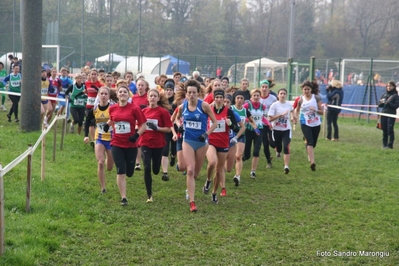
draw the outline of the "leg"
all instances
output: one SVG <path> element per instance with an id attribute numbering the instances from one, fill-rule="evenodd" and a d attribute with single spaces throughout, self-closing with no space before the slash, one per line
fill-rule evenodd
<path id="1" fill-rule="evenodd" d="M 147 195 L 149 199 L 152 195 L 152 185 L 151 166 L 151 161 L 153 152 L 152 149 L 145 146 L 142 146 L 141 148 L 143 160 L 144 168 L 144 178 L 147 194 Z"/>
<path id="2" fill-rule="evenodd" d="M 263 129 L 262 139 L 264 152 L 265 156 L 266 160 L 267 158 L 267 163 L 270 164 L 271 162 L 271 158 L 269 146 L 270 144 L 270 135 L 271 131 L 269 127 L 267 126 L 266 125 Z"/>
<path id="3" fill-rule="evenodd" d="M 216 167 L 217 161 L 217 154 L 216 149 L 213 145 L 209 145 L 208 149 L 206 153 L 206 157 L 208 162 L 207 169 L 207 178 L 206 182 L 204 186 L 204 193 L 207 194 L 209 190 L 210 185 L 213 175 L 214 177 L 214 172 Z"/>
<path id="4" fill-rule="evenodd" d="M 388 144 L 388 148 L 393 148 L 394 138 L 395 140 L 394 136 L 394 132 L 395 118 L 388 117 L 390 118 L 386 119 L 388 120 L 388 135 L 389 139 Z"/>
<path id="5" fill-rule="evenodd" d="M 228 152 L 217 152 L 216 156 L 217 156 L 216 172 L 214 180 L 214 185 L 213 189 L 212 194 L 215 194 L 217 192 L 219 185 L 224 189 L 225 187 L 225 165 Z"/>
<path id="6" fill-rule="evenodd" d="M 236 173 L 237 176 L 240 176 L 242 171 L 243 165 L 242 157 L 245 146 L 245 143 L 238 142 L 236 145 L 237 147 L 235 159 L 236 161 L 235 165 Z"/>
<path id="7" fill-rule="evenodd" d="M 329 140 L 331 140 L 332 134 L 332 127 L 331 123 L 332 125 L 333 116 L 334 112 L 330 110 L 328 110 L 327 113 L 327 134 L 326 138 Z"/>
<path id="8" fill-rule="evenodd" d="M 255 173 L 258 165 L 259 159 L 259 155 L 262 142 L 262 137 L 263 131 L 261 128 L 261 133 L 260 135 L 255 137 L 254 142 L 254 146 L 253 157 L 251 167 L 251 171 Z"/>
<path id="9" fill-rule="evenodd" d="M 234 166 L 236 151 L 237 153 L 237 144 L 231 146 L 228 151 L 227 156 L 225 167 L 226 171 L 229 173 L 231 172 Z"/>
<path id="10" fill-rule="evenodd" d="M 188 193 L 189 197 L 189 201 L 191 202 L 195 201 L 195 177 L 194 179 L 195 173 L 195 164 L 196 166 L 195 152 L 193 148 L 187 143 L 183 141 L 182 147 L 183 145 L 182 153 L 184 158 L 192 158 L 192 160 L 187 160 L 186 165 L 187 172 L 186 179 Z"/>
<path id="11" fill-rule="evenodd" d="M 332 119 L 332 123 L 334 128 L 334 139 L 337 140 L 339 139 L 339 130 L 337 122 L 339 114 L 340 113 L 334 112 Z"/>
<path id="12" fill-rule="evenodd" d="M 95 154 L 97 161 L 98 165 L 97 170 L 98 177 L 102 191 L 104 191 L 106 188 L 105 171 L 104 167 L 105 163 L 105 146 L 99 143 L 95 145 Z"/>

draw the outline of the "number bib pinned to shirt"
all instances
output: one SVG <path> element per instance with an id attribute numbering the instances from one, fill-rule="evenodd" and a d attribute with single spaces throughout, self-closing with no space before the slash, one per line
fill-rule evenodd
<path id="1" fill-rule="evenodd" d="M 121 121 L 119 122 L 115 122 L 115 132 L 118 134 L 126 134 L 131 132 L 130 123 L 125 121 Z"/>

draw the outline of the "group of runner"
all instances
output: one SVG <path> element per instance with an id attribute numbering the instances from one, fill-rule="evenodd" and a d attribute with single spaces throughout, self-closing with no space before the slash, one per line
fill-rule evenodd
<path id="1" fill-rule="evenodd" d="M 276 94 L 269 89 L 274 85 L 271 79 L 260 81 L 260 87 L 249 91 L 249 81 L 245 78 L 241 80 L 239 88 L 230 86 L 228 77 L 216 78 L 205 78 L 202 83 L 194 79 L 188 79 L 178 72 L 174 73 L 173 79 L 161 74 L 155 81 L 157 88 L 150 89 L 149 84 L 143 76 L 133 81 L 133 73 L 128 71 L 121 80 L 118 73 L 103 73 L 95 69 L 75 75 L 75 81 L 68 77 L 68 69 L 62 68 L 59 75 L 56 68 L 52 70 L 49 78 L 46 71 L 42 70 L 41 96 L 51 96 L 69 100 L 71 106 L 66 106 L 64 100 L 58 103 L 58 114 L 71 112 L 70 132 L 74 133 L 74 126 L 78 125 L 78 134 L 84 129 L 84 142 L 93 146 L 98 164 L 97 171 L 102 193 L 106 193 L 105 168 L 110 171 L 115 164 L 117 173 L 117 182 L 123 206 L 128 204 L 126 193 L 126 176 L 131 177 L 135 170 L 140 170 L 143 161 L 145 183 L 148 203 L 153 202 L 152 174 L 156 175 L 162 170 L 162 181 L 169 181 L 168 167 L 176 165 L 177 170 L 185 174 L 187 182 L 186 196 L 189 201 L 191 213 L 197 211 L 195 200 L 195 183 L 203 164 L 207 158 L 207 178 L 201 191 L 207 195 L 211 190 L 211 201 L 218 204 L 218 196 L 227 197 L 225 173 L 235 170 L 234 183 L 239 186 L 244 162 L 252 157 L 250 178 L 256 178 L 262 142 L 267 168 L 272 168 L 272 158 L 269 147 L 275 149 L 277 159 L 284 153 L 284 173 L 289 174 L 290 146 L 292 131 L 291 121 L 295 124 L 299 121 L 303 132 L 311 170 L 316 171 L 313 149 L 316 145 L 320 129 L 322 109 L 317 83 L 306 81 L 302 84 L 303 95 L 292 105 L 288 102 L 286 89 L 280 89 Z M 42 115 L 45 126 L 51 118 L 57 104 L 55 100 L 46 100 L 42 98 Z M 3 79 L 3 86 L 8 80 Z"/>

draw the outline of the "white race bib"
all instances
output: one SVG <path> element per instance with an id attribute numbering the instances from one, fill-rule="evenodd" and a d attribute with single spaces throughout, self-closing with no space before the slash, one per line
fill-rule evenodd
<path id="1" fill-rule="evenodd" d="M 96 97 L 88 97 L 87 100 L 87 104 L 90 105 L 94 105 Z"/>
<path id="2" fill-rule="evenodd" d="M 10 81 L 11 86 L 14 87 L 19 87 L 20 85 L 20 81 L 19 80 L 17 81 Z"/>
<path id="3" fill-rule="evenodd" d="M 186 121 L 185 128 L 199 130 L 201 129 L 202 123 L 197 121 Z"/>
<path id="4" fill-rule="evenodd" d="M 217 120 L 217 126 L 213 132 L 214 133 L 218 133 L 227 131 L 226 130 L 226 120 L 222 119 L 224 120 Z M 211 121 L 210 123 L 211 127 L 213 123 Z"/>
<path id="5" fill-rule="evenodd" d="M 48 93 L 48 88 L 42 88 L 41 91 L 41 95 L 47 95 Z"/>
<path id="6" fill-rule="evenodd" d="M 85 102 L 84 99 L 74 99 L 74 105 L 77 106 L 84 106 Z"/>
<path id="7" fill-rule="evenodd" d="M 100 134 L 108 133 L 107 132 L 104 131 L 104 127 L 106 123 L 107 124 L 106 122 L 100 122 L 96 124 L 99 135 Z M 111 132 L 112 131 L 112 127 L 110 127 L 108 131 L 109 134 L 110 131 Z"/>
<path id="8" fill-rule="evenodd" d="M 155 125 L 158 127 L 158 120 L 156 119 L 147 119 L 146 128 L 146 130 L 154 130 L 150 128 L 149 129 L 148 124 L 151 123 Z"/>
<path id="9" fill-rule="evenodd" d="M 118 134 L 126 134 L 131 132 L 130 124 L 129 122 L 121 121 L 119 122 L 115 122 L 115 132 Z"/>

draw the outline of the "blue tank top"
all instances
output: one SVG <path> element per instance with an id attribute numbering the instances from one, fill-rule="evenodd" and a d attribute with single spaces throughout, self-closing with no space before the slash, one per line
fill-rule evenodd
<path id="1" fill-rule="evenodd" d="M 60 76 L 61 83 L 62 89 L 59 94 L 61 96 L 65 98 L 65 93 L 69 86 L 73 84 L 72 80 L 68 77 L 64 77 Z"/>
<path id="2" fill-rule="evenodd" d="M 183 105 L 183 113 L 182 111 L 183 121 L 184 131 L 183 140 L 198 141 L 198 137 L 202 135 L 202 134 L 206 132 L 208 116 L 207 114 L 203 112 L 202 107 L 202 100 L 198 100 L 197 107 L 193 112 L 188 109 L 188 101 L 185 101 Z"/>

